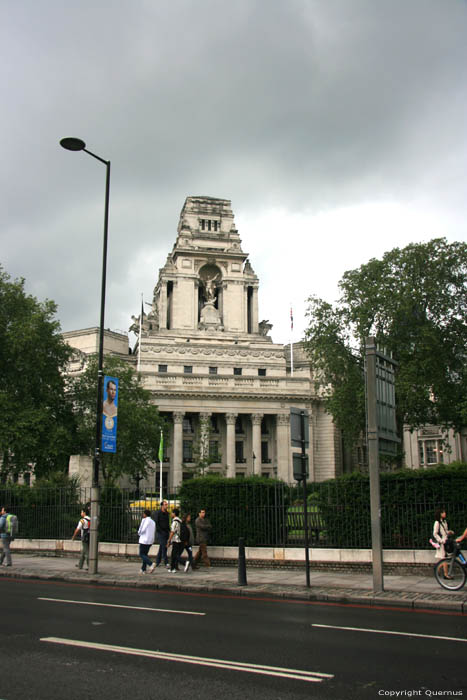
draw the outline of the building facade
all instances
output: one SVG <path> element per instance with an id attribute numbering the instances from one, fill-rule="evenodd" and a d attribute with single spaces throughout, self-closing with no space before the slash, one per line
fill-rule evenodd
<path id="1" fill-rule="evenodd" d="M 367 456 L 345 453 L 340 433 L 316 391 L 310 364 L 300 343 L 294 345 L 292 369 L 290 347 L 273 343 L 270 333 L 272 327 L 267 320 L 260 320 L 259 281 L 241 241 L 229 200 L 206 197 L 187 197 L 181 212 L 174 245 L 158 275 L 149 312 L 133 319 L 131 330 L 137 335 L 136 347 L 129 352 L 127 336 L 109 331 L 105 333 L 105 351 L 125 357 L 137 367 L 160 412 L 168 422 L 170 435 L 165 450 L 162 472 L 163 487 L 172 489 L 190 476 L 201 452 L 209 455 L 209 471 L 232 477 L 255 475 L 275 477 L 287 482 L 293 482 L 293 451 L 290 433 L 290 408 L 307 410 L 310 439 L 308 453 L 310 481 L 322 481 L 363 466 Z M 77 352 L 70 371 L 79 371 L 89 353 L 97 352 L 98 328 L 63 334 Z M 432 457 L 429 441 L 406 433 L 405 446 L 408 467 L 428 466 Z M 70 472 L 79 474 L 86 483 L 92 474 L 90 458 L 72 458 Z M 454 449 L 449 452 L 449 461 L 465 456 L 465 439 L 449 436 Z M 154 464 L 154 473 L 142 487 L 158 490 L 160 478 L 159 464 Z"/>

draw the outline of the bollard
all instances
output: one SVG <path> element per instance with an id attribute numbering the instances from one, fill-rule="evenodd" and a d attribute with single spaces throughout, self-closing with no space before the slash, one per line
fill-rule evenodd
<path id="1" fill-rule="evenodd" d="M 246 566 L 245 549 L 244 539 L 240 537 L 239 542 L 238 565 L 238 586 L 247 586 Z"/>

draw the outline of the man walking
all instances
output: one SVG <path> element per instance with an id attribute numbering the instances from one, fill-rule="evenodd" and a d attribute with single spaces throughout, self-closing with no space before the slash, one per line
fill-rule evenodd
<path id="1" fill-rule="evenodd" d="M 197 553 L 194 558 L 194 564 L 192 568 L 195 568 L 201 558 L 206 567 L 210 567 L 210 561 L 207 552 L 207 546 L 209 538 L 209 534 L 212 528 L 210 521 L 206 517 L 206 509 L 201 509 L 195 521 L 196 531 L 196 538 L 199 548 Z"/>
<path id="2" fill-rule="evenodd" d="M 86 569 L 89 569 L 89 552 L 90 530 L 91 520 L 89 516 L 89 508 L 81 509 L 81 517 L 71 539 L 73 542 L 80 533 L 81 539 L 81 553 L 77 568 L 82 569 L 86 559 Z"/>
<path id="3" fill-rule="evenodd" d="M 168 568 L 167 544 L 170 533 L 170 525 L 168 509 L 168 502 L 164 499 L 161 504 L 161 508 L 155 514 L 151 516 L 155 522 L 157 539 L 159 544 L 159 550 L 156 559 L 156 567 L 158 567 L 163 559 L 166 568 Z"/>
<path id="4" fill-rule="evenodd" d="M 6 559 L 6 566 L 12 566 L 12 560 L 10 546 L 12 539 L 11 533 L 7 532 L 7 520 L 9 513 L 9 506 L 2 506 L 0 517 L 0 536 L 3 549 L 2 553 L 0 557 L 0 565 L 3 565 L 4 560 Z"/>

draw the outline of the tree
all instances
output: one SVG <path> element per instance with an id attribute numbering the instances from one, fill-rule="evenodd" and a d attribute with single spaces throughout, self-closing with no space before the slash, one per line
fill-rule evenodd
<path id="1" fill-rule="evenodd" d="M 187 471 L 192 473 L 193 477 L 203 477 L 207 475 L 212 464 L 221 462 L 221 456 L 218 441 L 212 439 L 214 431 L 210 417 L 201 415 L 199 421 L 195 434 L 192 451 L 194 464 L 185 464 L 184 467 Z"/>
<path id="2" fill-rule="evenodd" d="M 397 423 L 401 435 L 405 424 L 413 429 L 424 424 L 433 424 L 459 431 L 467 424 L 467 292 L 466 283 L 467 261 L 467 245 L 461 242 L 449 243 L 443 238 L 388 251 L 381 260 L 373 259 L 358 269 L 346 272 L 339 284 L 341 295 L 335 306 L 313 296 L 309 300 L 309 325 L 305 335 L 305 344 L 328 410 L 343 433 L 347 443 L 356 441 L 365 425 L 364 362 L 364 338 L 372 335 L 390 352 L 398 363 L 396 374 Z"/>
<path id="3" fill-rule="evenodd" d="M 0 441 L 1 477 L 3 481 L 9 476 L 33 469 L 38 477 L 58 469 L 63 471 L 67 466 L 73 427 L 71 408 L 66 398 L 63 374 L 71 353 L 69 346 L 62 339 L 59 322 L 54 319 L 57 308 L 55 302 L 48 300 L 41 302 L 24 291 L 25 279 L 12 280 L 0 265 Z"/>
<path id="4" fill-rule="evenodd" d="M 160 438 L 160 432 L 164 427 L 164 420 L 160 417 L 157 407 L 151 403 L 151 393 L 143 387 L 140 377 L 128 362 L 119 358 L 108 356 L 104 358 L 104 374 L 119 378 L 117 445 L 117 454 L 103 453 L 102 460 L 103 475 L 106 482 L 111 483 L 123 475 L 127 475 L 135 481 L 141 478 L 145 478 L 150 470 L 150 462 L 156 461 Z M 93 454 L 95 443 L 95 413 L 98 367 L 97 357 L 93 356 L 89 360 L 85 370 L 82 374 L 69 380 L 69 391 L 73 399 L 75 415 L 77 423 L 77 434 L 76 451 L 82 454 Z"/>

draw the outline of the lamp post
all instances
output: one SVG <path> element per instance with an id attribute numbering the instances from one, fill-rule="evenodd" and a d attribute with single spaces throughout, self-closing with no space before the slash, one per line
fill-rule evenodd
<path id="1" fill-rule="evenodd" d="M 85 142 L 80 139 L 72 137 L 60 139 L 60 145 L 64 148 L 71 151 L 84 151 L 106 165 L 106 180 L 103 247 L 100 315 L 99 338 L 98 371 L 95 434 L 95 446 L 93 462 L 93 472 L 91 496 L 91 525 L 89 555 L 89 572 L 96 575 L 98 567 L 98 539 L 99 517 L 99 471 L 101 456 L 102 426 L 103 382 L 103 359 L 106 280 L 107 252 L 110 179 L 110 161 L 105 160 L 87 149 Z"/>

